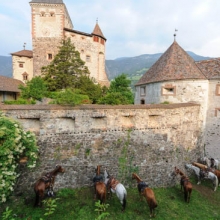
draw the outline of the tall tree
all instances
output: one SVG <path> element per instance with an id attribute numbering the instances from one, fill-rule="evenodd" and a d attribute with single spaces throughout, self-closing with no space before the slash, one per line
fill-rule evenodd
<path id="1" fill-rule="evenodd" d="M 71 42 L 70 38 L 69 38 L 62 40 L 61 45 L 59 48 L 59 52 L 58 53 L 54 58 L 54 59 L 48 66 L 44 66 L 41 70 L 48 88 L 48 90 L 53 91 L 60 90 L 58 89 L 74 88 L 80 76 L 85 75 L 89 75 L 89 71 L 87 67 L 85 66 L 85 62 L 81 60 L 79 52 L 75 49 L 75 47 Z"/>
<path id="2" fill-rule="evenodd" d="M 125 74 L 121 74 L 113 80 L 112 80 L 109 88 L 107 92 L 106 96 L 100 99 L 98 103 L 101 104 L 109 104 L 113 105 L 122 104 L 133 104 L 134 102 L 134 96 L 131 90 L 130 85 L 131 81 L 129 80 Z"/>

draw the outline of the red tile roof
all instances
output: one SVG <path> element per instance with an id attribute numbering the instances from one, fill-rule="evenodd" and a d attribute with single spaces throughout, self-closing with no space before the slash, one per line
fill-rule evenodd
<path id="1" fill-rule="evenodd" d="M 220 79 L 220 58 L 216 58 L 214 59 L 207 60 L 201 61 L 197 61 L 196 64 L 202 71 L 208 79 Z"/>
<path id="2" fill-rule="evenodd" d="M 20 89 L 19 91 L 18 87 L 20 84 L 24 85 L 24 83 L 22 81 L 15 79 L 3 76 L 0 76 L 0 91 L 15 92 L 20 92 Z"/>
<path id="3" fill-rule="evenodd" d="M 96 35 L 103 38 L 105 41 L 106 39 L 103 34 L 97 22 L 95 26 L 95 27 L 92 33 L 94 35 Z"/>
<path id="4" fill-rule="evenodd" d="M 180 47 L 176 41 L 173 42 L 173 43 L 167 50 L 159 59 L 141 78 L 137 83 L 136 85 L 140 85 L 149 83 L 165 81 L 173 80 L 192 79 L 206 79 L 205 75 L 203 73 L 197 66 L 192 58 Z"/>
<path id="5" fill-rule="evenodd" d="M 32 58 L 33 56 L 33 51 L 27 50 L 23 50 L 16 52 L 10 54 L 13 55 L 23 57 L 27 57 Z"/>

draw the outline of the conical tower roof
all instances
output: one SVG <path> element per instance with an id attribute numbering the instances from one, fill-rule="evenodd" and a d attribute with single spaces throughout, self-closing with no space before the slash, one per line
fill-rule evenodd
<path id="1" fill-rule="evenodd" d="M 174 39 L 174 42 L 152 67 L 143 75 L 136 85 L 140 85 L 150 83 L 164 81 L 176 80 L 191 79 L 207 79 L 200 69 L 197 66 L 194 61 L 178 44 Z"/>
<path id="2" fill-rule="evenodd" d="M 106 39 L 103 34 L 98 24 L 98 22 L 97 22 L 94 29 L 92 33 L 94 35 L 96 35 L 104 39 L 105 41 Z"/>

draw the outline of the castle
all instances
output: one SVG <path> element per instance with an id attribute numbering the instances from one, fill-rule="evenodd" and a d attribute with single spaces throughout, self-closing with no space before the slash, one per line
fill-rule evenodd
<path id="1" fill-rule="evenodd" d="M 33 77 L 41 75 L 41 66 L 48 66 L 58 52 L 58 47 L 63 39 L 70 38 L 76 49 L 80 54 L 81 59 L 84 61 L 90 72 L 90 77 L 94 79 L 98 84 L 109 86 L 109 81 L 105 69 L 105 48 L 106 40 L 97 22 L 92 33 L 90 34 L 75 30 L 66 7 L 62 0 L 33 0 L 30 2 L 31 10 L 32 34 L 32 43 L 33 51 L 28 50 L 24 50 L 13 53 L 11 53 L 13 65 L 13 78 L 25 82 L 32 79 Z"/>
<path id="2" fill-rule="evenodd" d="M 170 47 L 164 53 L 159 59 L 141 78 L 136 85 L 135 104 L 148 104 L 171 103 L 195 103 L 200 104 L 200 120 L 204 122 L 201 128 L 203 134 L 204 152 L 210 157 L 220 158 L 220 82 L 220 58 L 216 58 L 208 60 L 199 61 L 195 62 L 179 45 L 174 38 L 174 41 Z"/>

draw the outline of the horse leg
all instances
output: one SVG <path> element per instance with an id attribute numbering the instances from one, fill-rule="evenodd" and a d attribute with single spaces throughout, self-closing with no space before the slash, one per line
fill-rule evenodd
<path id="1" fill-rule="evenodd" d="M 184 187 L 184 199 L 186 203 L 188 199 L 188 193 L 186 187 Z"/>
<path id="2" fill-rule="evenodd" d="M 197 185 L 200 185 L 201 183 L 201 178 L 202 177 L 198 176 L 198 180 Z"/>
<path id="3" fill-rule="evenodd" d="M 38 192 L 36 191 L 35 193 L 36 197 L 35 198 L 35 202 L 34 207 L 35 207 L 39 206 L 40 200 L 40 198 Z"/>
<path id="4" fill-rule="evenodd" d="M 191 192 L 193 191 L 189 190 L 188 193 L 188 204 L 190 202 Z"/>
<path id="5" fill-rule="evenodd" d="M 94 184 L 94 200 L 96 200 L 97 196 L 96 184 Z"/>

